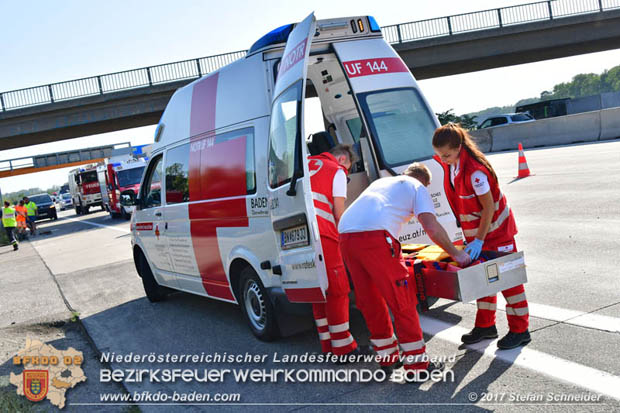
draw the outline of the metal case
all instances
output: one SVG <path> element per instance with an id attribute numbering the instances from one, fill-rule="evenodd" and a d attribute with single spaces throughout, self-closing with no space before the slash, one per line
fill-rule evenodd
<path id="1" fill-rule="evenodd" d="M 483 251 L 482 255 L 489 261 L 454 272 L 431 269 L 423 269 L 422 276 L 425 296 L 435 297 L 468 302 L 480 298 L 497 294 L 499 292 L 527 282 L 526 266 L 523 252 L 507 253 L 491 251 Z"/>

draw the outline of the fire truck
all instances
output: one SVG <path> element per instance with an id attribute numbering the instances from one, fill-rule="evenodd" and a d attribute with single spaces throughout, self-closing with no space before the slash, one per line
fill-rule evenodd
<path id="1" fill-rule="evenodd" d="M 144 158 L 135 158 L 128 155 L 121 157 L 112 157 L 106 160 L 105 164 L 98 167 L 97 171 L 104 209 L 108 211 L 112 218 L 122 217 L 124 219 L 128 220 L 131 216 L 134 207 L 127 205 L 122 201 L 124 196 L 128 196 L 128 192 L 137 196 L 139 189 L 142 176 L 146 163 Z"/>
<path id="2" fill-rule="evenodd" d="M 97 176 L 97 164 L 93 164 L 75 169 L 69 172 L 68 181 L 69 179 L 69 188 L 72 198 L 75 210 L 77 215 L 88 214 L 90 207 L 100 206 L 103 210 L 102 197 L 100 187 Z"/>

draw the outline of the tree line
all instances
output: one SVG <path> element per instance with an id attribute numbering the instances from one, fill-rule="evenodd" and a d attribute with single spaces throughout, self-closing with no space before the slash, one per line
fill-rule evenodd
<path id="1" fill-rule="evenodd" d="M 499 114 L 506 113 L 512 113 L 517 106 L 555 99 L 572 98 L 577 98 L 612 92 L 620 91 L 620 64 L 608 70 L 604 70 L 601 74 L 588 73 L 575 75 L 571 81 L 557 84 L 550 90 L 546 90 L 541 92 L 539 97 L 526 98 L 520 100 L 513 105 L 500 107 L 498 106 L 488 108 L 481 111 L 460 115 L 453 114 L 453 109 L 441 113 L 437 113 L 439 120 L 442 125 L 448 122 L 456 122 L 468 129 L 475 129 L 477 125 L 488 117 Z"/>
<path id="2" fill-rule="evenodd" d="M 27 189 L 23 189 L 18 191 L 6 193 L 2 193 L 2 197 L 4 201 L 8 201 L 12 204 L 15 204 L 15 202 L 21 200 L 24 196 L 28 196 L 45 193 L 52 195 L 54 192 L 59 193 L 61 187 L 57 185 L 54 185 L 46 190 L 42 190 L 41 188 L 37 187 Z"/>

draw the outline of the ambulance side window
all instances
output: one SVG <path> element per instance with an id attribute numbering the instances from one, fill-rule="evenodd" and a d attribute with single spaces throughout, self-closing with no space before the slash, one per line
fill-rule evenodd
<path id="1" fill-rule="evenodd" d="M 153 160 L 148 171 L 148 175 L 145 179 L 142 188 L 141 196 L 143 208 L 152 208 L 161 206 L 161 178 L 163 174 L 162 171 L 163 168 L 162 163 L 162 155 Z"/>
<path id="2" fill-rule="evenodd" d="M 298 139 L 299 129 L 298 111 L 300 106 L 301 88 L 301 81 L 286 90 L 274 101 L 271 118 L 269 139 L 270 143 L 269 151 L 268 170 L 269 183 L 271 188 L 275 188 L 285 184 L 290 181 L 293 175 L 295 163 L 295 143 Z"/>
<path id="3" fill-rule="evenodd" d="M 189 188 L 189 156 L 190 150 L 189 143 L 168 150 L 166 157 L 166 163 L 165 167 L 166 175 L 166 204 L 172 204 L 186 202 L 190 201 Z"/>

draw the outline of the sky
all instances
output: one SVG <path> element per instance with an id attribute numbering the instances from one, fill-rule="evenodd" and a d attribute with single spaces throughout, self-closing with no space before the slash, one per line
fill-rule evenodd
<path id="1" fill-rule="evenodd" d="M 154 65 L 247 49 L 260 37 L 271 30 L 284 24 L 300 21 L 313 10 L 317 19 L 361 15 L 373 15 L 381 26 L 528 3 L 528 0 L 384 0 L 380 2 L 369 0 L 344 1 L 322 0 L 278 0 L 250 1 L 230 0 L 223 2 L 200 0 L 122 0 L 90 1 L 80 0 L 11 2 L 7 0 L 0 0 L 0 15 L 4 16 L 0 29 L 0 92 Z M 578 73 L 599 73 L 620 63 L 620 50 L 604 52 L 420 81 L 419 85 L 435 113 L 453 109 L 457 115 L 496 106 L 511 105 L 524 98 L 539 96 L 542 91 L 551 89 L 557 83 L 569 81 Z M 152 143 L 155 126 L 145 127 L 11 150 L 0 151 L 0 161 L 20 157 L 130 141 L 134 145 Z M 0 179 L 0 189 L 4 193 L 37 186 L 43 189 L 65 183 L 69 168 L 21 176 Z"/>

